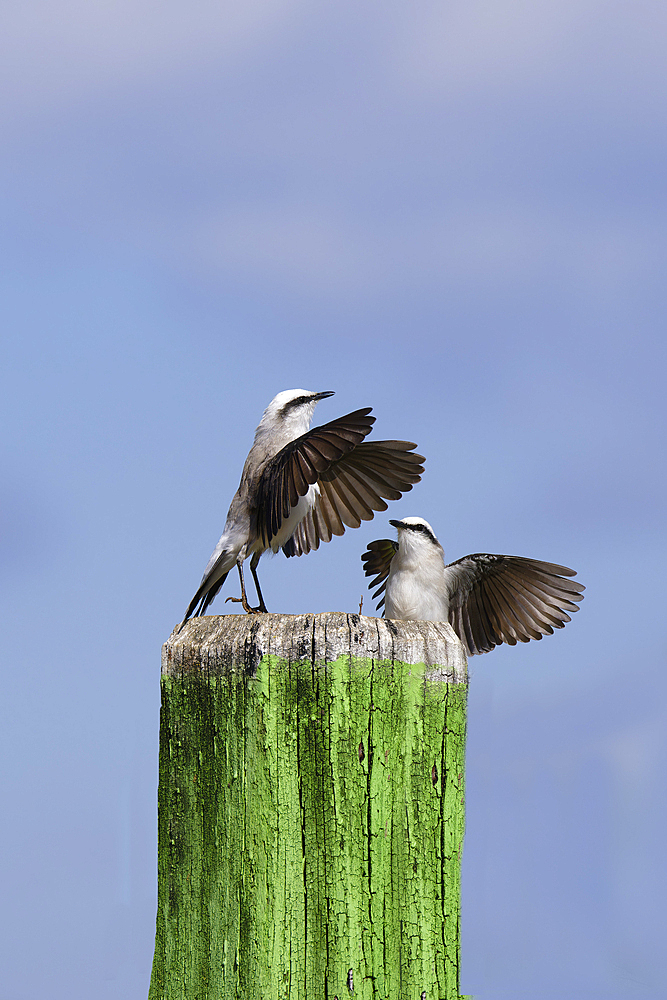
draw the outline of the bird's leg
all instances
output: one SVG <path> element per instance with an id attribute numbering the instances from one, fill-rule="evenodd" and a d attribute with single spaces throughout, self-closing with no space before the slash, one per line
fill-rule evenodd
<path id="1" fill-rule="evenodd" d="M 248 613 L 258 613 L 266 610 L 263 605 L 263 601 L 260 594 L 261 605 L 257 608 L 252 608 L 249 604 L 247 598 L 244 584 L 244 580 L 242 568 L 243 559 L 237 561 L 237 567 L 239 572 L 242 598 L 228 597 L 225 602 L 241 603 L 244 610 Z M 253 569 L 253 575 L 255 578 L 256 583 L 257 579 Z"/>
<path id="2" fill-rule="evenodd" d="M 259 606 L 257 610 L 264 613 L 268 613 L 265 604 L 261 590 L 257 574 L 257 567 L 261 553 L 255 552 L 251 560 L 250 566 L 259 600 Z"/>

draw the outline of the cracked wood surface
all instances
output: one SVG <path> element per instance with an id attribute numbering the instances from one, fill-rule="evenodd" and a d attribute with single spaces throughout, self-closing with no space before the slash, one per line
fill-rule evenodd
<path id="1" fill-rule="evenodd" d="M 173 676 L 191 671 L 219 674 L 232 670 L 254 673 L 263 655 L 273 655 L 288 660 L 306 657 L 319 664 L 335 661 L 339 656 L 349 655 L 378 660 L 395 660 L 412 665 L 422 663 L 427 666 L 427 679 L 466 682 L 467 664 L 463 647 L 450 625 L 444 622 L 394 621 L 339 612 L 293 616 L 272 614 L 211 616 L 191 619 L 178 634 L 173 634 L 163 648 L 162 673 Z"/>
<path id="2" fill-rule="evenodd" d="M 163 649 L 160 769 L 157 931 L 150 1000 L 219 1000 L 411 999 L 459 1000 L 459 908 L 467 680 L 465 654 L 452 629 L 445 623 L 395 622 L 344 613 L 314 615 L 211 616 L 192 620 Z"/>

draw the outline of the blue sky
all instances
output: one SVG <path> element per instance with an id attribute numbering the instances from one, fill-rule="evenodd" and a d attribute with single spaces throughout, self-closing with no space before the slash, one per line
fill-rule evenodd
<path id="1" fill-rule="evenodd" d="M 359 557 L 369 540 L 390 534 L 387 517 L 426 516 L 452 559 L 474 551 L 507 552 L 571 564 L 588 590 L 579 615 L 554 637 L 471 659 L 463 902 L 463 988 L 479 1000 L 667 997 L 664 966 L 666 705 L 663 635 L 665 447 L 665 10 L 655 3 L 302 3 L 298 2 L 42 4 L 30 0 L 7 10 L 0 53 L 2 214 L 2 449 L 0 456 L 0 573 L 5 617 L 2 747 L 3 989 L 13 1000 L 146 997 L 154 934 L 159 650 L 191 597 L 217 539 L 260 413 L 278 390 L 299 386 L 337 391 L 315 413 L 321 422 L 360 406 L 373 405 L 378 436 L 412 438 L 428 461 L 422 484 L 384 515 L 300 560 L 266 559 L 259 569 L 271 611 L 355 610 L 365 585 Z"/>

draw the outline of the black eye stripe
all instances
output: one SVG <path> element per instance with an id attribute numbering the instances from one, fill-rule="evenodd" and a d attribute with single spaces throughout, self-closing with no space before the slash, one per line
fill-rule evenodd
<path id="1" fill-rule="evenodd" d="M 434 541 L 436 541 L 435 537 L 428 527 L 422 524 L 410 524 L 404 522 L 402 526 L 406 529 L 417 531 L 425 534 Z"/>
<path id="2" fill-rule="evenodd" d="M 308 402 L 312 400 L 312 396 L 302 396 L 291 400 L 286 403 L 283 408 L 283 413 L 287 413 L 290 409 Z"/>

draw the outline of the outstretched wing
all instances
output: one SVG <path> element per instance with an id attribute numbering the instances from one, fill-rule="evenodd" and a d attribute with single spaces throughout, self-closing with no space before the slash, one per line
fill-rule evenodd
<path id="1" fill-rule="evenodd" d="M 504 642 L 513 645 L 533 639 L 539 640 L 571 620 L 569 613 L 579 610 L 577 602 L 583 600 L 584 585 L 566 578 L 577 574 L 574 570 L 560 565 L 521 557 L 480 553 L 467 556 L 444 567 L 449 591 L 449 621 L 470 654 L 485 653 Z"/>
<path id="2" fill-rule="evenodd" d="M 368 407 L 356 411 L 314 428 L 285 446 L 266 466 L 259 481 L 256 503 L 257 532 L 266 547 L 278 532 L 283 521 L 289 517 L 291 509 L 335 462 L 357 447 L 370 431 L 375 420 L 370 414 L 372 408 Z"/>
<path id="3" fill-rule="evenodd" d="M 361 558 L 364 565 L 364 572 L 366 576 L 376 576 L 369 582 L 368 587 L 371 591 L 376 585 L 381 584 L 376 592 L 372 594 L 373 600 L 385 591 L 392 558 L 398 550 L 398 542 L 388 539 L 381 539 L 370 542 L 366 551 L 362 554 Z M 376 607 L 376 611 L 380 609 L 385 603 L 385 594 Z"/>
<path id="4" fill-rule="evenodd" d="M 372 520 L 375 512 L 387 510 L 386 501 L 398 499 L 422 478 L 424 457 L 414 453 L 415 443 L 403 441 L 365 441 L 333 463 L 318 479 L 319 494 L 312 509 L 299 524 L 283 550 L 289 556 L 305 554 L 319 547 L 320 542 L 329 542 L 333 535 L 342 535 L 346 527 L 359 527 L 362 520 Z"/>

